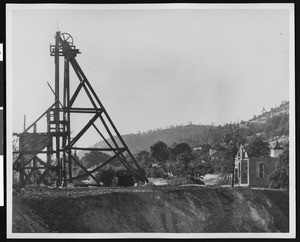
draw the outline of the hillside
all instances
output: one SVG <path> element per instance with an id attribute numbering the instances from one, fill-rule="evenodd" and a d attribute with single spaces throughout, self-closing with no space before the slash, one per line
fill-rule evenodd
<path id="1" fill-rule="evenodd" d="M 199 233 L 232 232 L 289 232 L 289 199 L 288 192 L 277 190 L 255 190 L 243 188 L 203 187 L 132 187 L 130 188 L 99 188 L 73 189 L 25 188 L 20 192 L 14 194 L 13 203 L 13 233 L 47 232 L 68 233 L 88 233 L 147 232 Z"/>
<path id="2" fill-rule="evenodd" d="M 226 130 L 230 124 L 216 126 L 214 125 L 203 125 L 189 124 L 187 125 L 172 126 L 164 129 L 151 130 L 146 132 L 140 132 L 136 134 L 127 134 L 122 136 L 133 153 L 137 153 L 143 150 L 149 150 L 151 145 L 160 140 L 164 142 L 170 147 L 173 143 L 181 143 L 186 142 L 192 147 L 197 147 L 203 144 L 213 144 L 219 141 L 222 135 Z M 251 119 L 247 121 L 241 121 L 240 126 L 243 132 L 241 132 L 243 136 L 242 138 L 246 139 L 255 135 L 261 135 L 264 140 L 270 141 L 282 138 L 282 140 L 287 141 L 289 132 L 289 101 L 283 101 L 279 107 L 272 108 L 268 111 L 264 111 L 261 115 L 256 115 Z M 103 142 L 98 142 L 92 147 L 103 147 L 105 146 Z"/>
<path id="3" fill-rule="evenodd" d="M 263 123 L 267 122 L 268 119 L 273 117 L 287 115 L 285 114 L 289 114 L 289 102 L 287 101 L 283 101 L 280 106 L 274 108 L 270 108 L 272 109 L 268 111 L 263 110 L 262 114 L 256 116 L 255 114 L 251 120 L 250 118 L 249 122 L 258 123 Z"/>

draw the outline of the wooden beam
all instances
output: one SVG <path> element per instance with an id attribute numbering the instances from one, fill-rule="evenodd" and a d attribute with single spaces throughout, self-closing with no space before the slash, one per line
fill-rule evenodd
<path id="1" fill-rule="evenodd" d="M 40 175 L 39 179 L 37 181 L 38 184 L 41 184 L 39 183 L 44 182 L 44 184 L 48 185 L 48 183 L 45 179 L 45 178 L 49 171 L 47 168 L 43 173 L 42 175 L 40 171 L 38 171 Z"/>
<path id="2" fill-rule="evenodd" d="M 100 169 L 114 159 L 124 151 L 118 151 L 115 155 L 110 158 L 102 164 L 90 171 L 87 172 L 91 173 L 95 173 L 94 172 Z M 76 177 L 72 178 L 74 179 L 78 179 L 81 178 L 85 176 L 85 174 L 81 174 L 83 175 L 80 175 Z"/>
<path id="3" fill-rule="evenodd" d="M 95 121 L 98 117 L 98 114 L 95 114 L 94 116 L 86 125 L 74 138 L 67 147 L 72 147 L 78 140 L 89 128 Z"/>
<path id="4" fill-rule="evenodd" d="M 73 150 L 84 150 L 99 151 L 118 151 L 122 150 L 124 151 L 127 149 L 123 148 L 91 148 L 75 147 L 70 148 Z"/>
<path id="5" fill-rule="evenodd" d="M 76 160 L 71 154 L 71 158 L 87 173 L 83 174 L 85 176 L 86 174 L 92 177 L 97 183 L 99 182 L 97 178 L 92 174 L 93 172 L 88 171 L 78 160 L 77 162 L 77 158 Z M 73 178 L 71 179 L 75 179 L 77 178 Z"/>
<path id="6" fill-rule="evenodd" d="M 83 81 L 82 83 L 81 81 L 74 93 L 71 99 L 69 104 L 69 108 L 71 108 L 73 104 L 81 89 L 83 85 Z"/>
<path id="7" fill-rule="evenodd" d="M 48 168 L 49 168 L 53 167 L 42 160 L 38 157 L 36 157 L 39 163 L 43 165 Z"/>
<path id="8" fill-rule="evenodd" d="M 47 112 L 53 108 L 54 105 L 55 107 L 55 103 L 51 105 L 41 116 L 30 125 L 27 129 L 22 132 L 25 133 L 37 123 Z"/>
<path id="9" fill-rule="evenodd" d="M 26 178 L 24 182 L 25 185 L 27 181 L 29 181 L 32 175 L 34 170 L 30 170 L 32 171 L 28 174 L 28 177 L 24 171 L 24 175 L 26 176 Z"/>

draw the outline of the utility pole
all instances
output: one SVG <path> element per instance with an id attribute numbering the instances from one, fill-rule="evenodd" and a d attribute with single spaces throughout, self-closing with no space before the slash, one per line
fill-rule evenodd
<path id="1" fill-rule="evenodd" d="M 235 157 L 237 153 L 238 149 L 237 146 L 239 135 L 239 122 L 237 125 L 237 129 L 235 137 L 233 146 L 232 151 L 232 176 L 231 187 L 234 187 L 235 178 L 234 173 L 235 175 Z"/>

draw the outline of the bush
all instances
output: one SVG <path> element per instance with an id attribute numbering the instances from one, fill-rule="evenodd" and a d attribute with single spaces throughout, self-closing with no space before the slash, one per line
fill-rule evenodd
<path id="1" fill-rule="evenodd" d="M 155 167 L 151 168 L 150 172 L 150 176 L 154 178 L 167 178 L 168 176 L 168 175 L 164 170 L 162 167 Z"/>
<path id="2" fill-rule="evenodd" d="M 289 153 L 288 149 L 286 150 L 285 150 L 279 158 L 279 163 L 274 173 L 270 175 L 270 188 L 279 188 L 288 189 L 289 187 Z"/>

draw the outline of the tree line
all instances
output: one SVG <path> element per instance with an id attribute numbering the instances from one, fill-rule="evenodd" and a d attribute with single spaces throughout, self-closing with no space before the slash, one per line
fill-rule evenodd
<path id="1" fill-rule="evenodd" d="M 144 150 L 139 152 L 134 155 L 140 166 L 144 168 L 148 177 L 159 178 L 169 178 L 173 176 L 178 177 L 187 177 L 197 183 L 202 183 L 201 178 L 207 174 L 218 174 L 225 176 L 234 173 L 234 163 L 236 154 L 240 145 L 244 140 L 241 134 L 240 126 L 236 124 L 227 125 L 227 130 L 221 135 L 219 140 L 213 146 L 206 143 L 194 150 L 189 144 L 184 142 L 180 143 L 174 143 L 169 146 L 164 142 L 159 140 L 150 146 L 150 151 Z M 282 187 L 286 188 L 288 183 L 288 145 L 286 145 L 284 154 L 280 158 L 278 168 L 275 173 L 271 176 L 272 187 Z M 268 142 L 264 141 L 261 136 L 255 136 L 250 139 L 247 144 L 244 145 L 249 157 L 269 157 L 270 153 L 270 148 Z M 93 167 L 107 160 L 110 156 L 107 154 L 97 151 L 92 151 L 82 156 L 81 163 L 86 167 Z M 109 165 L 105 166 L 99 174 L 99 178 L 109 185 L 111 182 L 106 182 L 110 174 L 112 178 L 116 171 L 124 168 L 116 158 Z M 210 149 L 220 154 L 216 156 L 210 156 Z M 228 183 L 234 185 L 233 175 Z M 75 166 L 74 170 L 79 168 Z"/>
<path id="2" fill-rule="evenodd" d="M 135 154 L 135 158 L 146 171 L 147 177 L 159 177 L 166 178 L 170 176 L 188 176 L 192 177 L 196 176 L 200 177 L 206 174 L 218 173 L 219 174 L 233 174 L 234 168 L 234 160 L 238 149 L 241 144 L 245 147 L 249 157 L 254 157 L 269 156 L 270 148 L 267 140 L 273 137 L 284 135 L 288 136 L 289 130 L 288 102 L 284 100 L 279 107 L 272 109 L 267 113 L 263 107 L 262 114 L 246 122 L 242 121 L 238 123 L 228 123 L 224 125 L 197 125 L 190 123 L 186 125 L 172 126 L 166 129 L 158 129 L 142 133 L 126 135 L 124 137 L 127 144 Z M 82 157 L 81 162 L 87 167 L 92 167 L 111 157 L 107 154 L 95 151 L 91 151 Z M 116 158 L 110 164 L 104 169 L 111 172 L 123 168 Z M 210 149 L 217 151 L 219 155 L 214 157 L 210 157 L 209 152 Z M 287 167 L 284 161 L 280 171 L 289 170 L 282 167 Z M 289 175 L 278 175 L 273 177 L 284 177 Z M 233 176 L 230 184 L 233 185 Z M 75 165 L 74 169 L 79 169 Z M 289 149 L 287 144 L 286 149 Z M 192 149 L 197 146 L 197 149 Z"/>
<path id="3" fill-rule="evenodd" d="M 146 132 L 140 132 L 136 134 L 129 134 L 122 136 L 133 153 L 137 153 L 144 150 L 150 151 L 150 146 L 158 140 L 165 142 L 169 146 L 176 142 L 177 143 L 186 143 L 193 147 L 199 147 L 205 144 L 213 145 L 219 141 L 232 125 L 233 124 L 229 123 L 222 125 L 208 124 L 210 125 L 188 123 L 190 124 L 184 125 L 171 126 L 167 128 L 151 130 Z M 267 140 L 279 136 L 289 136 L 289 113 L 288 111 L 289 103 L 285 101 L 279 107 L 271 109 L 271 110 L 255 117 L 248 121 L 240 121 L 240 139 L 244 139 L 244 143 L 253 136 L 259 133 L 263 140 Z M 104 143 L 99 142 L 95 147 L 104 147 Z"/>

